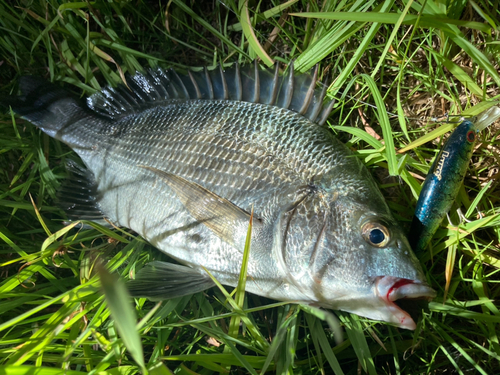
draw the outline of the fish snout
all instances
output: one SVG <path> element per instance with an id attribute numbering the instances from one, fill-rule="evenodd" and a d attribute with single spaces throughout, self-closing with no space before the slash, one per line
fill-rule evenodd
<path id="1" fill-rule="evenodd" d="M 422 299 L 431 300 L 436 297 L 436 291 L 427 285 L 418 281 L 390 276 L 379 276 L 375 283 L 375 293 L 384 303 L 390 315 L 389 321 L 402 328 L 413 330 L 416 328 L 416 324 L 409 313 L 400 308 L 395 302 L 395 301 L 403 299 Z"/>

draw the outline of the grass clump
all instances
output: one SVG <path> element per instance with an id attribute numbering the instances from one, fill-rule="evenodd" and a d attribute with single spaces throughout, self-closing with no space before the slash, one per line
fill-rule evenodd
<path id="1" fill-rule="evenodd" d="M 163 255 L 128 230 L 110 230 L 95 224 L 88 230 L 63 225 L 64 215 L 53 204 L 58 186 L 65 177 L 65 161 L 73 152 L 22 120 L 3 112 L 0 122 L 0 372 L 11 374 L 89 374 L 296 373 L 374 374 L 467 373 L 491 374 L 500 372 L 499 311 L 496 301 L 499 293 L 500 186 L 498 182 L 500 151 L 500 128 L 497 123 L 482 132 L 457 202 L 468 220 L 456 227 L 444 222 L 434 237 L 433 246 L 422 258 L 430 285 L 438 290 L 438 296 L 425 311 L 415 332 L 408 332 L 344 313 L 338 313 L 347 339 L 337 343 L 338 334 L 323 321 L 333 321 L 328 312 L 272 301 L 252 295 L 231 297 L 220 289 L 155 304 L 144 299 L 135 300 L 132 308 L 120 299 L 104 301 L 96 270 L 101 266 L 126 278 L 148 262 Z M 257 57 L 264 65 L 295 60 L 295 67 L 304 73 L 320 62 L 320 76 L 330 78 L 329 95 L 338 99 L 330 123 L 334 132 L 359 154 L 377 177 L 393 211 L 404 226 L 410 221 L 422 181 L 445 138 L 456 125 L 456 115 L 475 115 L 500 99 L 498 24 L 499 11 L 492 0 L 442 3 L 435 0 L 395 1 L 256 2 L 239 1 L 191 2 L 176 0 L 169 2 L 75 2 L 50 0 L 33 2 L 0 0 L 0 90 L 5 96 L 13 92 L 18 76 L 30 74 L 65 83 L 77 93 L 88 96 L 106 84 L 119 82 L 126 74 L 152 66 L 181 67 L 250 62 Z M 111 319 L 110 313 L 128 306 L 130 315 L 123 321 Z M 138 333 L 134 338 L 123 336 L 128 329 Z"/>

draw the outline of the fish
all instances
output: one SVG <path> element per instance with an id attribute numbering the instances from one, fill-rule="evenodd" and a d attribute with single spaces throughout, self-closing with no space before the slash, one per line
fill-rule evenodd
<path id="1" fill-rule="evenodd" d="M 442 221 L 450 210 L 457 196 L 464 179 L 473 151 L 477 134 L 499 118 L 500 118 L 500 110 L 499 106 L 494 106 L 471 119 L 464 119 L 456 128 L 441 148 L 429 170 L 420 192 L 409 233 L 409 241 L 412 248 L 417 255 L 422 255 Z"/>
<path id="2" fill-rule="evenodd" d="M 282 75 L 279 66 L 264 70 L 256 63 L 243 66 L 236 64 L 228 68 L 189 70 L 185 73 L 158 68 L 128 76 L 126 84 L 105 88 L 83 101 L 70 95 L 64 88 L 35 77 L 22 77 L 19 84 L 21 95 L 4 101 L 19 115 L 52 137 L 68 145 L 80 158 L 84 166 L 70 162 L 71 177 L 61 188 L 61 202 L 71 220 L 85 219 L 130 228 L 179 263 L 152 261 L 127 283 L 131 295 L 160 300 L 201 292 L 215 285 L 207 270 L 223 285 L 236 287 L 241 268 L 247 232 L 252 210 L 253 218 L 247 273 L 246 291 L 273 299 L 350 312 L 412 331 L 417 324 L 395 301 L 402 299 L 433 299 L 437 294 L 427 283 L 419 261 L 413 253 L 406 237 L 391 213 L 374 179 L 359 158 L 324 126 L 335 102 L 326 100 L 327 86 L 318 87 L 318 67 L 308 74 L 295 74 L 291 63 Z"/>

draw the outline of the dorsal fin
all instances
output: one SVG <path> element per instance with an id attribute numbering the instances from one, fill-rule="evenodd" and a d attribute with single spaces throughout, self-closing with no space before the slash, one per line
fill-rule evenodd
<path id="1" fill-rule="evenodd" d="M 214 99 L 214 95 L 212 83 L 207 69 L 205 66 L 204 71 L 205 77 L 205 81 L 207 84 L 208 91 L 209 97 L 210 99 Z"/>
<path id="2" fill-rule="evenodd" d="M 260 97 L 260 81 L 259 68 L 256 60 L 254 60 L 254 90 L 252 102 L 257 103 L 259 103 Z"/>
<path id="3" fill-rule="evenodd" d="M 240 69 L 239 64 L 235 64 L 234 79 L 234 92 L 236 93 L 235 98 L 235 100 L 241 101 L 242 99 L 242 87 Z M 223 74 L 222 67 L 220 67 L 221 72 L 221 76 Z"/>
<path id="4" fill-rule="evenodd" d="M 318 66 L 309 74 L 294 75 L 292 62 L 284 75 L 279 75 L 279 67 L 277 63 L 273 69 L 262 69 L 255 63 L 240 67 L 238 63 L 225 70 L 221 67 L 212 70 L 190 71 L 186 74 L 180 74 L 173 69 L 165 70 L 161 69 L 151 70 L 144 74 L 139 72 L 127 78 L 128 87 L 122 84 L 115 87 L 107 87 L 87 99 L 87 103 L 90 108 L 100 114 L 110 118 L 115 119 L 140 112 L 146 108 L 167 103 L 174 100 L 232 100 L 266 104 L 288 109 L 298 113 L 317 123 L 322 124 L 328 116 L 333 106 L 333 101 L 325 104 L 326 86 L 321 90 L 317 88 Z"/>
<path id="5" fill-rule="evenodd" d="M 311 99 L 314 94 L 316 81 L 317 79 L 318 71 L 319 67 L 320 66 L 316 65 L 313 71 L 313 74 L 311 78 L 311 81 L 308 88 L 306 94 L 305 92 L 304 99 L 302 105 L 302 106 L 298 112 L 303 116 L 306 112 L 309 106 Z"/>
<path id="6" fill-rule="evenodd" d="M 289 109 L 294 93 L 294 80 L 295 82 L 294 73 L 294 65 L 292 61 L 288 67 L 285 75 L 283 76 L 282 85 L 280 88 L 278 95 L 278 106 L 284 108 Z M 300 97 L 299 100 L 303 100 Z"/>

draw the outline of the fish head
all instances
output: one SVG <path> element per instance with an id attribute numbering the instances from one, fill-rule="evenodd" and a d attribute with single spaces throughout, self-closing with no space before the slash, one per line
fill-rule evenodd
<path id="1" fill-rule="evenodd" d="M 347 311 L 373 319 L 388 322 L 402 328 L 415 329 L 416 325 L 410 315 L 394 302 L 401 299 L 433 299 L 437 293 L 428 286 L 420 264 L 413 252 L 405 235 L 391 214 L 378 188 L 373 186 L 369 188 L 370 194 L 363 194 L 363 190 L 340 197 L 336 195 L 331 198 L 322 237 L 317 245 L 309 266 L 309 270 L 316 298 L 321 306 Z"/>

